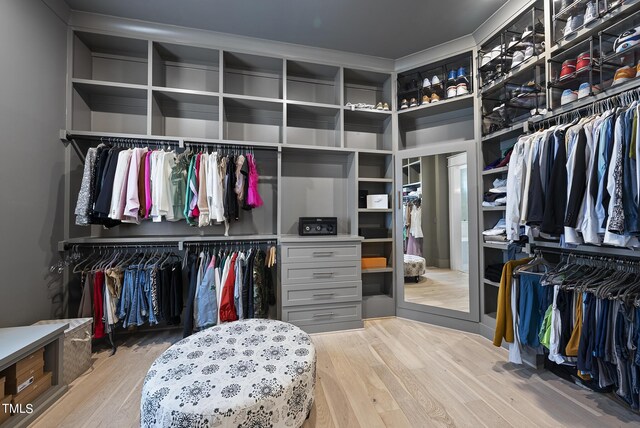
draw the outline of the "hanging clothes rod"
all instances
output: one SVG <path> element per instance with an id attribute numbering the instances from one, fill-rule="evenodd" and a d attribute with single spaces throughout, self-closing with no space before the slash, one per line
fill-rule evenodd
<path id="1" fill-rule="evenodd" d="M 573 255 L 587 257 L 608 257 L 612 259 L 617 259 L 640 260 L 640 251 L 627 248 L 601 247 L 595 246 L 582 245 L 576 248 L 569 248 L 557 246 L 558 244 L 552 246 L 548 244 L 533 242 L 535 243 L 530 244 L 528 253 L 533 254 L 537 251 L 544 253 L 552 253 L 562 255 Z"/>
<path id="2" fill-rule="evenodd" d="M 578 118 L 583 117 L 584 114 L 589 115 L 597 114 L 616 107 L 626 106 L 640 99 L 640 87 L 636 87 L 629 90 L 607 96 L 597 99 L 591 103 L 577 106 L 546 117 L 538 121 L 530 121 L 530 125 L 535 129 L 545 127 L 549 127 L 554 123 L 566 123 Z"/>
<path id="3" fill-rule="evenodd" d="M 262 151 L 279 151 L 279 145 L 268 143 L 244 144 L 237 142 L 226 143 L 223 141 L 192 141 L 184 138 L 160 137 L 127 136 L 109 135 L 102 135 L 98 133 L 77 133 L 60 130 L 60 140 L 66 145 L 71 144 L 79 159 L 84 163 L 86 149 L 81 149 L 79 143 L 85 142 L 94 143 L 100 143 L 126 147 L 139 146 L 153 146 L 160 147 L 165 146 L 169 147 L 199 149 L 204 150 L 208 148 L 213 148 L 220 151 L 237 152 L 249 151 L 252 153 L 257 150 Z"/>

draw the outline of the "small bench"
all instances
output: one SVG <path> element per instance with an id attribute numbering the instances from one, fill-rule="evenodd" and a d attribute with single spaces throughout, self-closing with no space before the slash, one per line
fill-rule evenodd
<path id="1" fill-rule="evenodd" d="M 419 256 L 404 254 L 404 277 L 406 278 L 413 277 L 416 283 L 418 283 L 420 279 L 420 276 L 426 274 L 426 262 L 424 258 Z"/>
<path id="2" fill-rule="evenodd" d="M 178 342 L 165 351 L 151 366 L 144 380 L 141 401 L 141 427 L 171 427 L 178 426 L 201 427 L 300 427 L 308 416 L 313 403 L 316 378 L 316 352 L 309 335 L 293 325 L 276 320 L 253 319 L 228 323 L 206 329 Z"/>

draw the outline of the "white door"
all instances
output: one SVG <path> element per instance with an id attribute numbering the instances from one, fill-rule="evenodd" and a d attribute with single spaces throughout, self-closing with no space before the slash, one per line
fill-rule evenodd
<path id="1" fill-rule="evenodd" d="M 469 269 L 469 230 L 467 174 L 467 152 L 448 157 L 449 193 L 450 233 L 450 257 L 451 269 L 468 273 Z"/>

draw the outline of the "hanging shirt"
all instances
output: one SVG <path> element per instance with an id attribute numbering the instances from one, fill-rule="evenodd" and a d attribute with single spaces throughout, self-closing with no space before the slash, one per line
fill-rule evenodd
<path id="1" fill-rule="evenodd" d="M 229 322 L 238 320 L 237 314 L 234 303 L 235 277 L 235 268 L 237 256 L 235 252 L 230 258 L 225 267 L 226 277 L 224 277 L 221 301 L 219 310 L 220 312 L 220 318 L 221 322 Z"/>
<path id="2" fill-rule="evenodd" d="M 139 174 L 141 167 L 142 161 L 148 152 L 148 148 L 134 148 L 131 156 L 127 178 L 126 202 L 122 219 L 123 222 L 132 223 L 139 223 L 140 218 L 139 215 L 140 208 L 139 191 Z"/>
<path id="3" fill-rule="evenodd" d="M 411 224 L 410 231 L 411 235 L 415 238 L 422 238 L 424 237 L 421 225 L 422 225 L 421 207 L 416 205 L 411 211 Z"/>
<path id="4" fill-rule="evenodd" d="M 95 166 L 97 155 L 97 148 L 89 148 L 85 157 L 85 161 L 81 185 L 74 213 L 76 216 L 76 225 L 89 225 L 91 220 L 90 217 L 91 207 L 93 200 L 92 192 L 93 188 L 93 183 L 95 179 Z"/>
<path id="5" fill-rule="evenodd" d="M 198 227 L 204 227 L 210 224 L 207 184 L 208 166 L 208 160 L 209 156 L 207 153 L 203 153 L 200 158 L 199 185 L 197 205 L 199 210 Z"/>
<path id="6" fill-rule="evenodd" d="M 507 178 L 507 196 L 505 216 L 507 239 L 512 241 L 519 240 L 520 234 L 520 224 L 521 206 L 525 175 L 526 155 L 528 151 L 528 143 L 530 139 L 522 136 L 514 146 L 511 157 Z"/>
<path id="7" fill-rule="evenodd" d="M 131 157 L 133 153 L 132 148 L 119 152 L 116 169 L 114 177 L 109 217 L 115 220 L 121 220 L 124 213 L 124 209 L 126 201 L 126 194 L 128 174 Z"/>

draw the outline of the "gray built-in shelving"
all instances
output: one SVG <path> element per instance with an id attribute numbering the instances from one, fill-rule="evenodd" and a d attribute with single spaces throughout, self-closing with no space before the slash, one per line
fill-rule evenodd
<path id="1" fill-rule="evenodd" d="M 375 104 L 380 101 L 393 106 L 394 73 L 390 70 L 360 69 L 216 48 L 73 30 L 70 53 L 68 136 L 76 142 L 81 153 L 102 141 L 117 138 L 172 142 L 180 146 L 250 148 L 255 152 L 260 174 L 259 191 L 265 203 L 261 208 L 241 213 L 241 221 L 231 223 L 230 237 L 225 237 L 222 225 L 193 228 L 182 222 L 143 223 L 139 225 L 123 225 L 110 229 L 95 226 L 80 229 L 71 223 L 68 238 L 60 247 L 76 244 L 160 244 L 217 241 L 278 239 L 297 234 L 298 217 L 306 216 L 338 217 L 339 238 L 358 235 L 358 223 L 382 225 L 388 229 L 388 238 L 363 241 L 362 254 L 384 255 L 389 261 L 389 269 L 363 273 L 364 317 L 396 314 L 393 296 L 393 210 L 358 211 L 358 189 L 367 189 L 372 193 L 393 194 L 393 111 L 353 110 L 345 106 L 346 102 Z M 80 183 L 80 159 L 73 159 L 68 194 L 71 214 Z"/>

